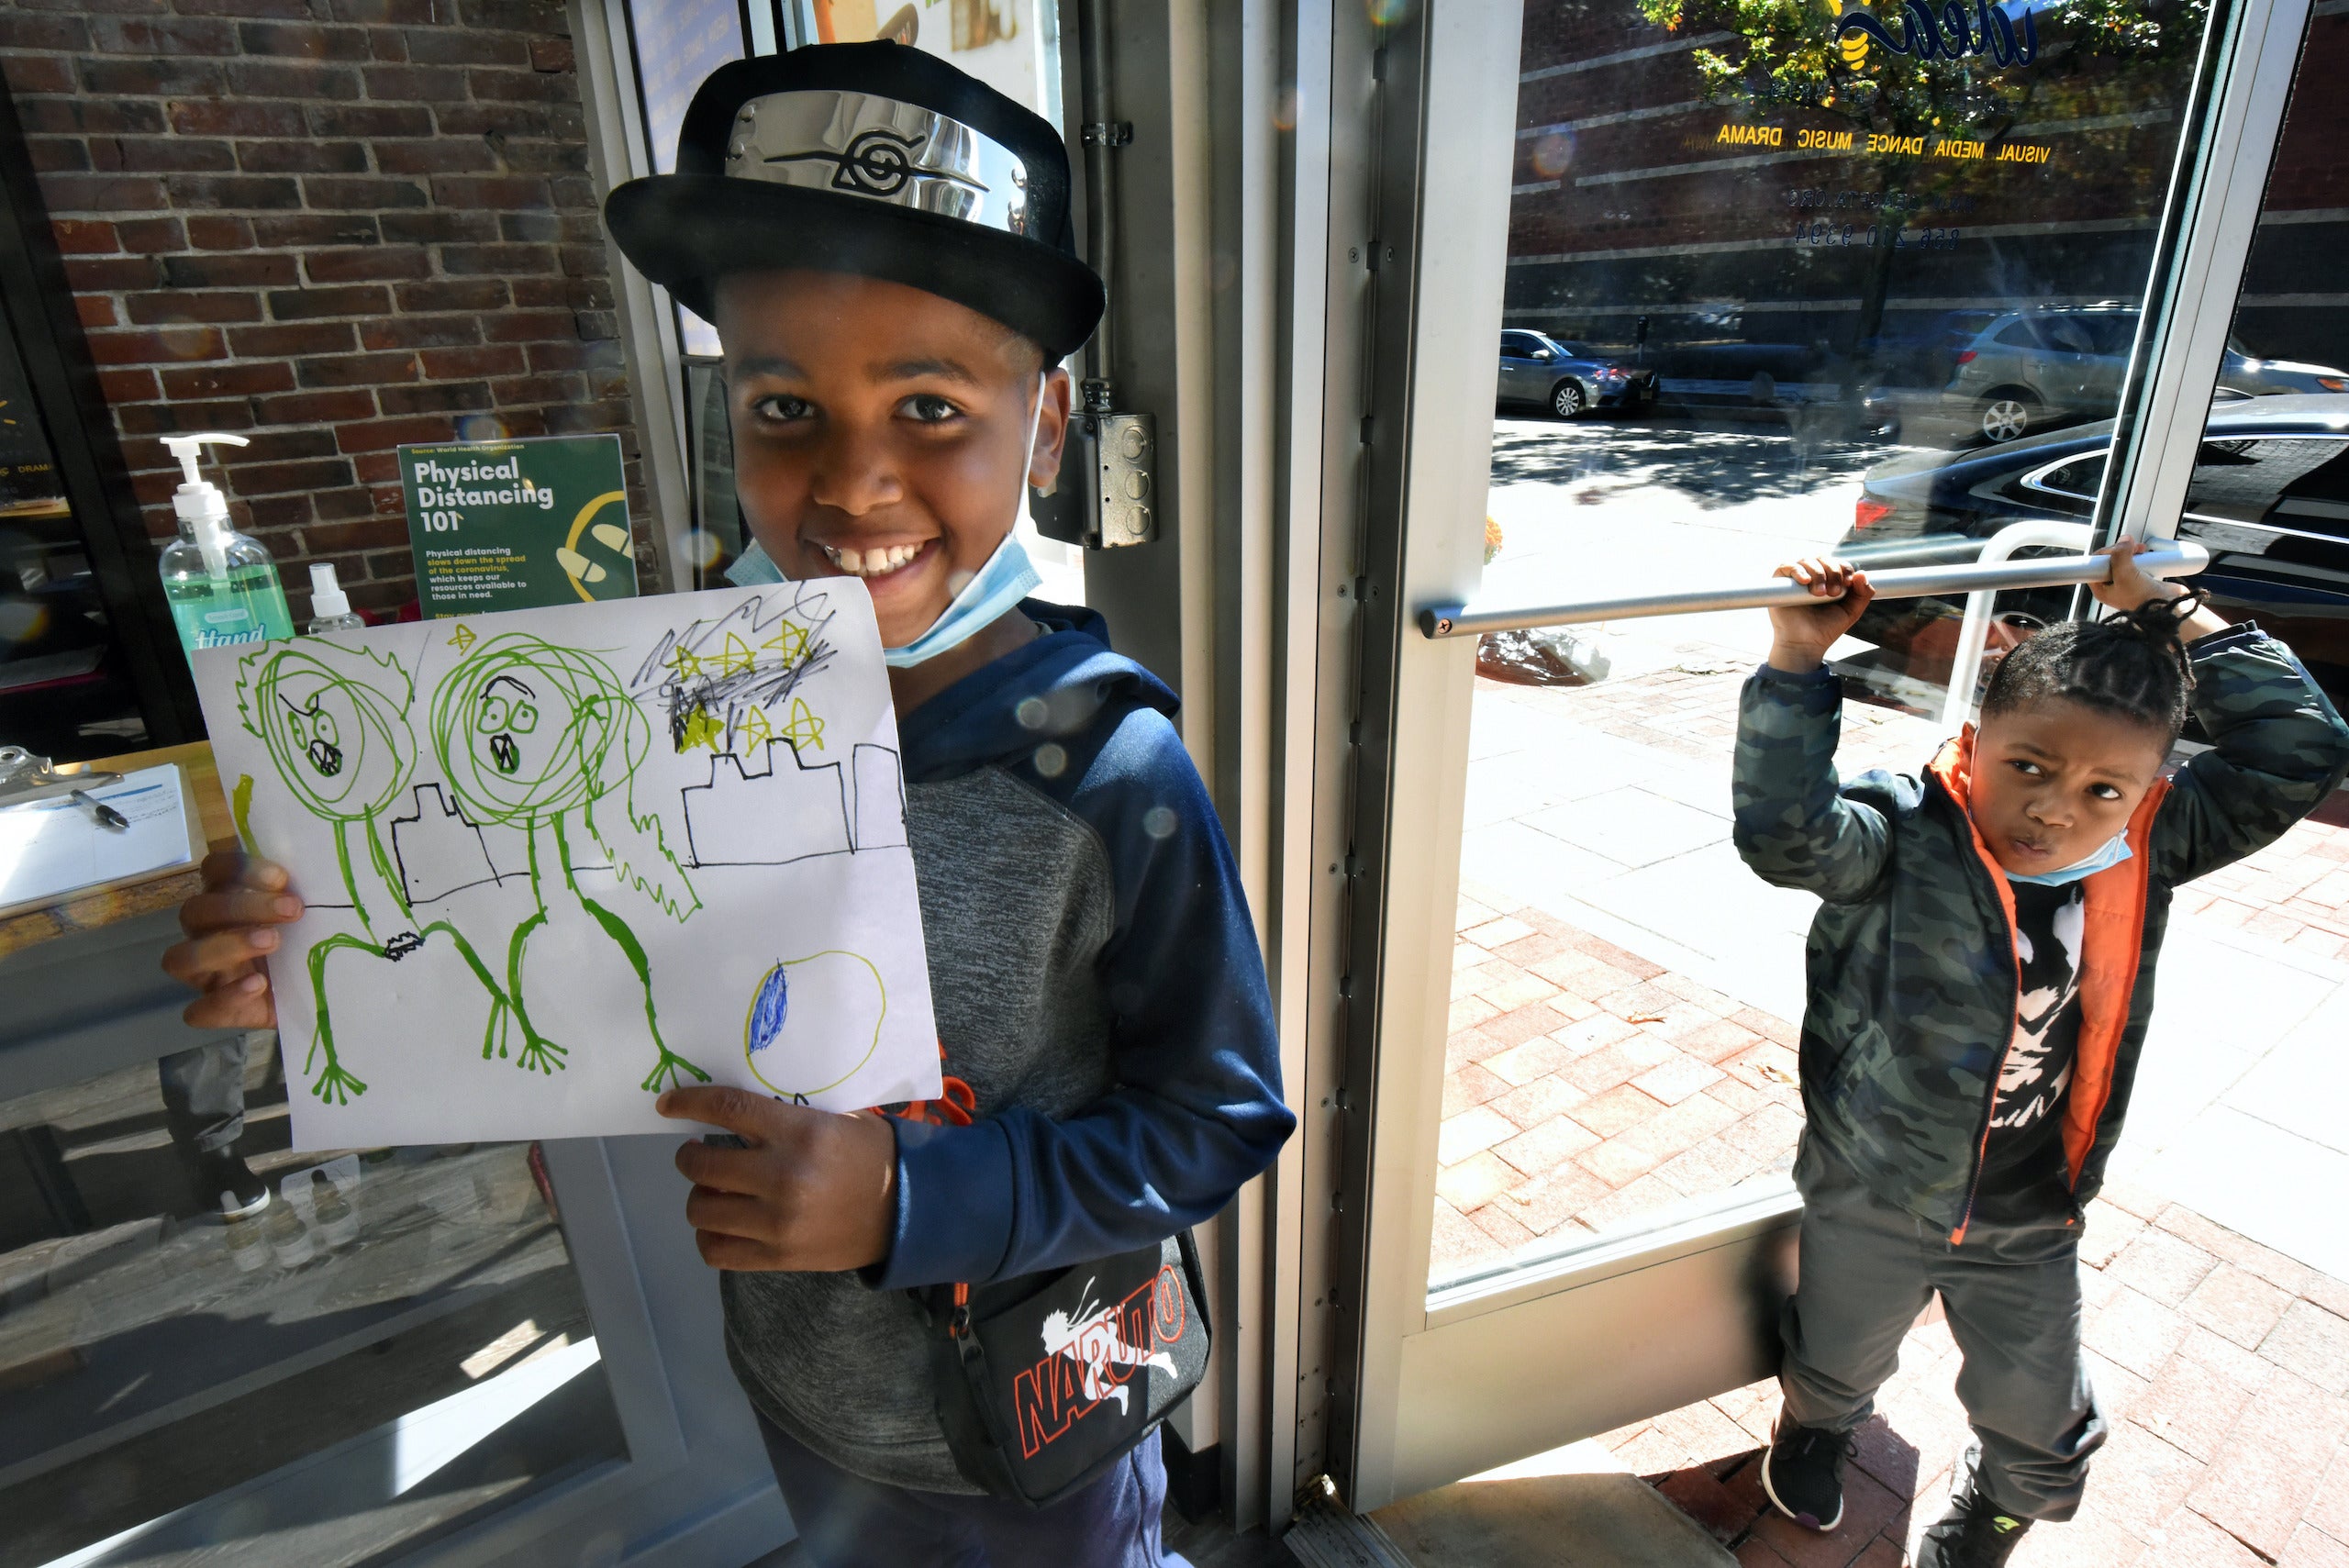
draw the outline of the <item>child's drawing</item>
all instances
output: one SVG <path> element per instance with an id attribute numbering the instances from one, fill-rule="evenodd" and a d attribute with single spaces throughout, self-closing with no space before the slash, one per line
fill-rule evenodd
<path id="1" fill-rule="evenodd" d="M 852 584 L 797 584 L 510 613 L 305 639 L 197 662 L 224 776 L 237 780 L 242 825 L 256 851 L 287 862 L 309 908 L 273 971 L 284 1039 L 304 1043 L 295 1137 L 304 1147 L 653 1130 L 652 1095 L 677 1083 L 723 1081 L 833 1109 L 936 1097 L 940 1085 L 895 729 L 869 600 Z M 718 1045 L 741 1031 L 740 1057 Z"/>

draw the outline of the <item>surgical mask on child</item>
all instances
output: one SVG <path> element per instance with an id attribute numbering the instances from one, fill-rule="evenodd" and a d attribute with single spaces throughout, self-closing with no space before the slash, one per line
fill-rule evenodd
<path id="1" fill-rule="evenodd" d="M 1030 416 L 1018 508 L 1013 526 L 981 568 L 956 586 L 953 597 L 934 623 L 909 644 L 884 650 L 885 662 L 894 668 L 917 665 L 957 647 L 1004 614 L 1041 583 L 1017 536 L 1019 526 L 1030 520 L 1028 475 L 1041 427 L 1041 406 L 1050 377 L 1047 371 L 1040 380 Z M 779 567 L 754 539 L 725 573 L 729 583 L 741 587 L 785 581 Z"/>
<path id="2" fill-rule="evenodd" d="M 2028 874 L 2007 873 L 2008 881 L 2044 886 L 2061 886 L 2078 881 L 2134 858 L 2124 833 L 2116 835 L 2087 858 L 2072 865 L 2044 873 Z"/>

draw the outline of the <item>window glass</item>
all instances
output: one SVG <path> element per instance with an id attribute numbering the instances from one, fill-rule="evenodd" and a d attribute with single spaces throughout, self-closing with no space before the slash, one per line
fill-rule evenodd
<path id="1" fill-rule="evenodd" d="M 310 1154 L 292 1151 L 275 1039 L 263 1032 L 0 1100 L 0 1563 L 218 1562 L 248 1568 L 302 1568 L 379 1561 L 628 1451 L 542 1163 L 534 1147 L 502 1143 Z M 225 1218 L 220 1192 L 254 1211 Z"/>
<path id="2" fill-rule="evenodd" d="M 2342 80 L 2349 73 L 2349 9 L 2320 4 L 2313 10 L 2236 306 L 2204 444 L 2199 457 L 2180 531 L 2213 549 L 2214 565 L 2199 581 L 2221 614 L 2256 621 L 2285 639 L 2340 706 L 2349 706 L 2349 465 L 2340 455 L 2349 439 L 2349 164 L 2343 161 Z"/>
<path id="3" fill-rule="evenodd" d="M 1599 365 L 1590 375 L 1501 369 L 1480 603 L 1524 606 L 1757 583 L 1788 558 L 1842 550 L 1881 566 L 1972 559 L 2010 528 L 2032 528 L 2031 550 L 2080 548 L 2086 526 L 2021 477 L 2068 462 L 2086 478 L 2110 443 L 2135 303 L 2144 298 L 2209 6 L 2124 0 L 2093 7 L 1751 6 L 1743 0 L 1529 0 L 1524 13 L 1503 306 L 1507 327 L 1543 331 Z M 1801 1126 L 1795 1050 L 1810 898 L 1762 884 L 1731 846 L 1728 777 L 1738 687 L 1768 646 L 1763 617 L 1747 613 L 1623 621 L 1489 637 L 1480 645 L 1431 1271 L 1438 1281 L 1507 1267 L 1783 1180 Z M 1950 698 L 1963 597 L 1885 602 L 1830 654 L 1846 682 L 1841 770 L 1924 767 L 1975 694 Z M 2069 590 L 1999 596 L 1990 617 L 1994 653 L 2069 610 Z M 2034 322 L 2067 347 L 2044 352 Z"/>

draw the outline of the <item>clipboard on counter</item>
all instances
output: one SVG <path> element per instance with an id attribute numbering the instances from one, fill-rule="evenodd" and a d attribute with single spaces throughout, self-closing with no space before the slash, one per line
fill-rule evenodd
<path id="1" fill-rule="evenodd" d="M 86 795 L 110 806 L 128 821 L 126 828 L 104 827 L 88 806 L 62 794 L 0 806 L 0 918 L 124 887 L 200 862 L 206 851 L 199 815 L 191 808 L 187 780 L 178 763 L 164 763 L 135 771 L 113 782 L 86 785 Z"/>

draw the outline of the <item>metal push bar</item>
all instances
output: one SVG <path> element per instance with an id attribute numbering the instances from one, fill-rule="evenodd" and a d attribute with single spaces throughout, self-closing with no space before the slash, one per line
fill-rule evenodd
<path id="1" fill-rule="evenodd" d="M 1486 608 L 1452 604 L 1431 605 L 1420 610 L 1418 622 L 1424 636 L 1432 639 L 1490 632 L 1645 617 L 1802 604 L 1812 600 L 1808 587 L 1778 578 L 1765 585 L 1687 591 L 1533 606 Z M 1888 569 L 1868 574 L 1877 597 L 1887 599 L 2076 584 L 2105 581 L 2110 573 L 2110 561 L 2100 555 L 2063 559 L 2040 559 L 1986 565 L 1968 563 Z M 2169 578 L 2198 574 L 2210 564 L 2209 551 L 2197 542 L 2178 540 L 2136 557 L 2138 567 L 2149 575 Z"/>

